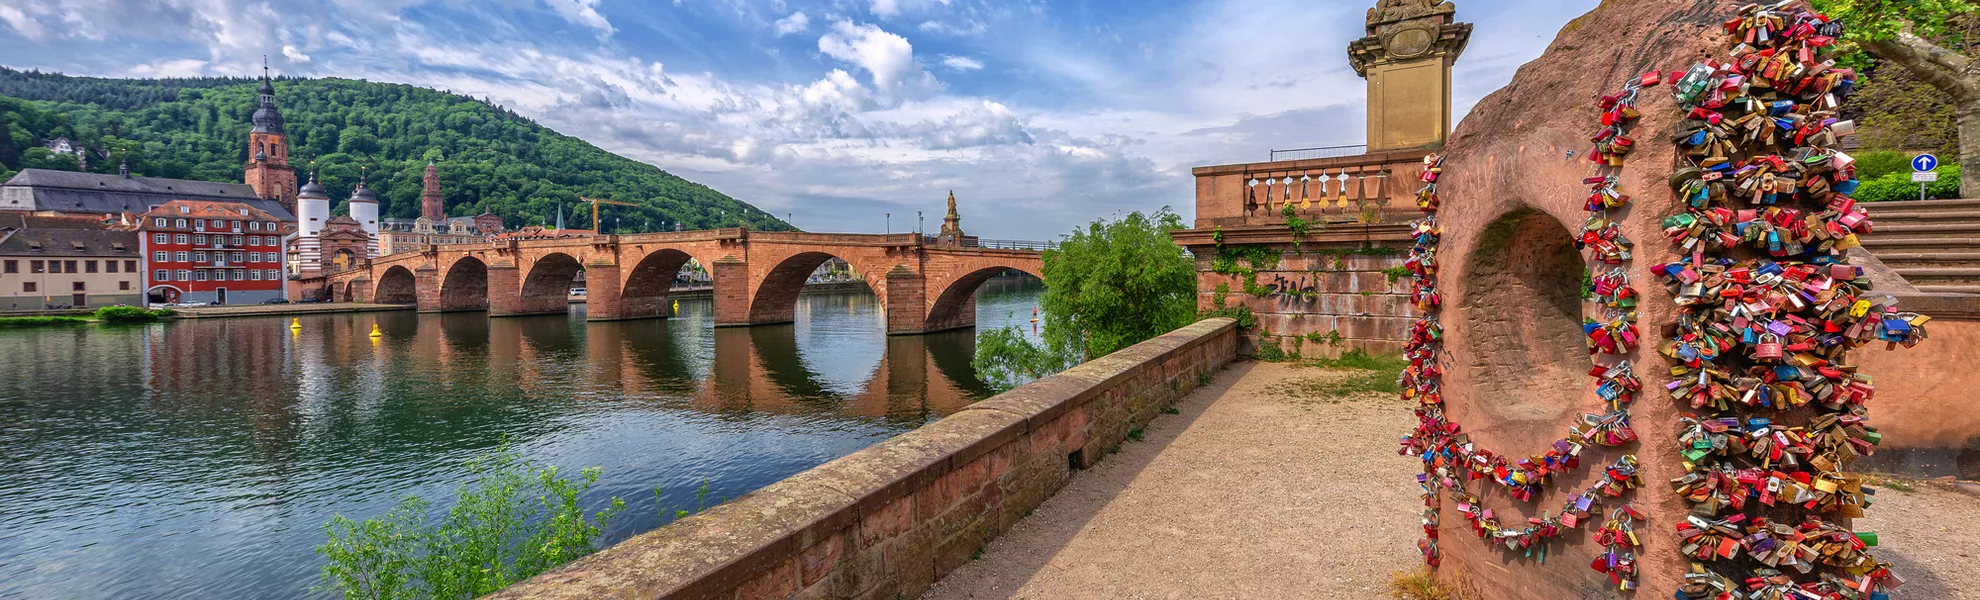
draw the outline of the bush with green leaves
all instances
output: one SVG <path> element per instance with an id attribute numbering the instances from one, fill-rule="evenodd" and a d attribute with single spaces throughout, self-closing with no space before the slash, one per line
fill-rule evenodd
<path id="1" fill-rule="evenodd" d="M 410 495 L 384 515 L 358 521 L 339 515 L 324 527 L 329 540 L 316 551 L 328 560 L 322 572 L 323 589 L 341 594 L 346 600 L 463 599 L 484 595 L 594 552 L 608 520 L 624 508 L 624 501 L 613 497 L 608 507 L 587 517 L 578 500 L 598 479 L 600 468 L 582 469 L 576 482 L 563 477 L 555 466 L 538 466 L 524 460 L 507 443 L 466 463 L 473 480 L 457 489 L 455 504 L 436 519 L 427 501 Z"/>
<path id="2" fill-rule="evenodd" d="M 1911 180 L 1911 170 L 1907 162 L 1906 168 L 1900 172 L 1889 173 L 1875 179 L 1864 179 L 1853 197 L 1862 202 L 1887 202 L 1919 199 L 1919 184 Z M 1935 169 L 1939 180 L 1925 184 L 1926 198 L 1931 199 L 1955 199 L 1961 197 L 1959 188 L 1961 175 L 1960 164 L 1944 164 Z"/>
<path id="3" fill-rule="evenodd" d="M 1166 207 L 1149 216 L 1137 211 L 1115 220 L 1099 219 L 1063 238 L 1058 248 L 1046 251 L 1042 258 L 1046 289 L 1040 302 L 1043 314 L 1043 346 L 1036 345 L 1014 330 L 991 330 L 980 335 L 974 364 L 992 385 L 1004 390 L 1024 379 L 1041 377 L 1185 326 L 1196 320 L 1195 263 L 1170 236 L 1170 232 L 1184 228 L 1180 217 Z"/>
<path id="4" fill-rule="evenodd" d="M 121 305 L 101 307 L 94 314 L 95 318 L 107 322 L 135 322 L 150 321 L 175 314 L 171 309 L 147 309 L 140 307 Z"/>
<path id="5" fill-rule="evenodd" d="M 81 317 L 65 316 L 20 316 L 16 317 L 0 317 L 0 328 L 19 328 L 88 323 L 87 319 Z"/>
<path id="6" fill-rule="evenodd" d="M 1908 173 L 1912 171 L 1911 166 L 1912 154 L 1885 150 L 1877 150 L 1859 153 L 1854 156 L 1857 176 L 1860 180 L 1867 182 L 1894 173 Z"/>

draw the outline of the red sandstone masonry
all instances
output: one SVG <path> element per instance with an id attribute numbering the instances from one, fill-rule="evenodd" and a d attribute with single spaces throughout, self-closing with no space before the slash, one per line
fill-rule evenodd
<path id="1" fill-rule="evenodd" d="M 975 404 L 936 422 L 797 475 L 703 513 L 631 539 L 576 562 L 489 596 L 498 599 L 547 598 L 659 598 L 747 600 L 797 598 L 885 599 L 915 597 L 1062 487 L 1073 465 L 1089 466 L 1124 438 L 1234 358 L 1237 344 L 1234 321 L 1212 318 Z"/>

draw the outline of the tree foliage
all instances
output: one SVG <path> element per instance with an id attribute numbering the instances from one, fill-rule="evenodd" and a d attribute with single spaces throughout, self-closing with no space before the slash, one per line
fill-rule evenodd
<path id="1" fill-rule="evenodd" d="M 1846 115 L 1857 120 L 1863 126 L 1861 140 L 1866 147 L 1882 150 L 1928 150 L 1950 160 L 1958 160 L 1959 133 L 1956 127 L 1953 102 L 1945 93 L 1923 82 L 1903 68 L 1883 61 L 1874 61 L 1865 82 L 1857 93 L 1850 96 L 1845 105 Z M 1864 166 L 1859 156 L 1859 176 Z M 1907 156 L 1903 162 L 1908 171 L 1909 160 Z"/>
<path id="2" fill-rule="evenodd" d="M 579 505 L 579 497 L 597 481 L 598 468 L 583 469 L 577 482 L 561 477 L 556 467 L 537 467 L 523 460 L 505 443 L 496 450 L 469 461 L 468 469 L 475 479 L 458 490 L 455 505 L 436 521 L 429 516 L 430 503 L 410 495 L 385 515 L 356 522 L 339 514 L 324 528 L 330 540 L 317 550 L 328 562 L 321 573 L 326 589 L 341 594 L 346 600 L 465 599 L 490 593 L 593 552 L 607 521 L 624 507 L 623 501 L 613 497 L 608 508 L 588 517 Z"/>
<path id="3" fill-rule="evenodd" d="M 1181 219 L 1166 207 L 1151 216 L 1136 211 L 1116 220 L 1099 219 L 1063 238 L 1058 248 L 1043 253 L 1043 273 L 1047 286 L 1041 300 L 1044 346 L 1034 345 L 1017 330 L 994 330 L 979 336 L 975 366 L 993 386 L 1003 388 L 1049 374 L 1187 325 L 1196 319 L 1195 264 L 1168 233 L 1183 228 Z"/>
<path id="4" fill-rule="evenodd" d="M 638 207 L 601 207 L 605 223 L 616 216 L 627 231 L 736 226 L 785 231 L 791 227 L 768 213 L 709 188 L 561 134 L 484 100 L 411 86 L 342 79 L 283 79 L 275 81 L 278 104 L 286 121 L 292 160 L 302 170 L 313 159 L 332 198 L 347 199 L 365 166 L 385 217 L 417 217 L 424 165 L 438 160 L 448 215 L 494 213 L 512 227 L 553 220 L 559 206 L 574 212 L 580 196 L 639 203 Z M 114 174 L 124 158 L 139 175 L 230 182 L 242 181 L 251 116 L 256 106 L 256 80 L 237 78 L 117 79 L 77 77 L 0 68 L 0 177 L 22 168 L 78 169 L 75 156 L 53 154 L 41 143 L 61 136 L 83 143 L 90 151 L 89 171 Z"/>
<path id="5" fill-rule="evenodd" d="M 1980 13 L 1980 3 L 1973 0 L 1810 0 L 1814 8 L 1844 22 L 1846 42 L 1906 71 L 1911 77 L 1941 93 L 1949 102 L 1951 116 L 1957 129 L 1957 162 L 1980 163 L 1980 61 Z M 1905 86 L 1896 86 L 1885 102 L 1905 115 L 1930 114 L 1929 107 L 1894 103 L 1904 100 Z M 1968 170 L 1959 184 L 1968 195 L 1980 194 L 1980 170 Z M 1904 122 L 1886 125 L 1867 123 L 1876 126 L 1908 127 Z"/>

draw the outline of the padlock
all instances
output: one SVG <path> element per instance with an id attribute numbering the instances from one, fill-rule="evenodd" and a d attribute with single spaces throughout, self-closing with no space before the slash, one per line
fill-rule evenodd
<path id="1" fill-rule="evenodd" d="M 1754 350 L 1754 355 L 1757 359 L 1768 360 L 1777 360 L 1783 357 L 1783 347 L 1779 337 L 1771 333 L 1760 335 Z"/>

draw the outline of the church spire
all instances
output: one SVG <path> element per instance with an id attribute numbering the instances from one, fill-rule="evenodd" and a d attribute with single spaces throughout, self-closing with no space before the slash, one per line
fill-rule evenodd
<path id="1" fill-rule="evenodd" d="M 275 94 L 265 55 L 264 57 L 264 71 L 258 91 L 258 109 L 252 114 L 253 132 L 284 134 L 284 122 L 275 104 Z"/>
<path id="2" fill-rule="evenodd" d="M 421 197 L 422 216 L 434 223 L 437 228 L 445 221 L 444 206 L 444 197 L 441 193 L 437 165 L 430 160 L 423 175 L 423 191 Z"/>

